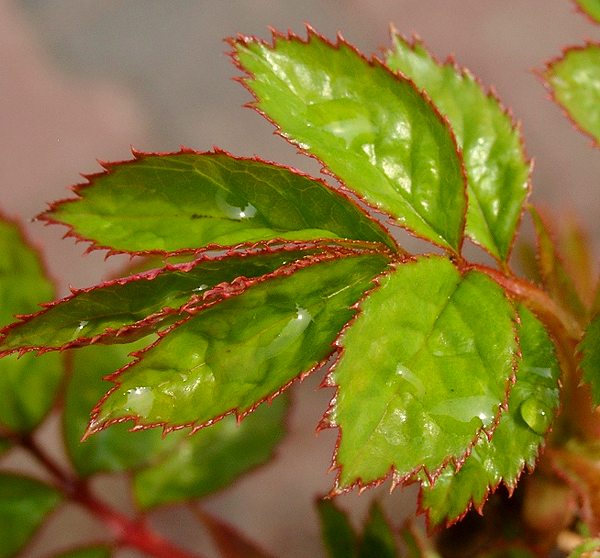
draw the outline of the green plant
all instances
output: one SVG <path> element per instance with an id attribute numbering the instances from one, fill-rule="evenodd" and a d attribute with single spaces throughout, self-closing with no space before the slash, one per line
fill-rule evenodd
<path id="1" fill-rule="evenodd" d="M 142 268 L 52 303 L 2 330 L 4 410 L 0 410 L 0 444 L 26 447 L 53 475 L 53 485 L 5 472 L 0 478 L 0 541 L 0 556 L 13 556 L 59 500 L 69 498 L 114 527 L 115 547 L 130 546 L 157 557 L 188 555 L 150 531 L 141 519 L 132 520 L 109 508 L 90 491 L 88 479 L 97 472 L 133 470 L 133 492 L 141 510 L 208 495 L 268 458 L 282 434 L 286 387 L 327 364 L 325 384 L 336 392 L 318 428 L 339 428 L 334 464 L 338 474 L 330 496 L 391 481 L 392 488 L 418 482 L 421 506 L 431 528 L 446 526 L 433 544 L 410 525 L 402 530 L 409 556 L 546 556 L 558 549 L 573 549 L 575 557 L 595 551 L 600 527 L 597 461 L 599 422 L 595 407 L 600 401 L 600 292 L 592 251 L 579 225 L 568 223 L 554 231 L 528 200 L 530 165 L 523 151 L 520 133 L 501 104 L 464 69 L 434 60 L 419 42 L 412 43 L 395 34 L 384 61 L 365 58 L 341 38 L 333 45 L 309 29 L 307 39 L 275 34 L 272 44 L 243 36 L 230 40 L 235 61 L 245 74 L 241 81 L 256 96 L 253 106 L 275 124 L 281 135 L 323 164 L 336 185 L 269 162 L 234 157 L 224 152 L 135 153 L 132 161 L 103 164 L 105 170 L 74 189 L 77 197 L 56 203 L 40 219 L 69 226 L 69 235 L 91 243 L 91 248 L 143 257 Z M 600 45 L 590 44 L 564 52 L 543 74 L 554 95 L 577 124 L 598 141 L 600 137 Z M 2 226 L 4 323 L 52 294 L 37 261 L 8 220 Z M 331 500 L 318 503 L 325 545 L 330 556 L 397 556 L 393 529 L 375 504 L 360 538 Z M 72 372 L 64 394 L 64 435 L 75 474 L 64 472 L 37 446 L 32 434 L 52 405 L 62 374 L 61 352 L 67 350 Z M 537 279 L 518 278 L 509 261 L 523 212 L 530 214 L 536 233 Z M 214 536 L 224 556 L 264 556 L 263 552 L 218 520 L 197 509 L 198 517 Z M 410 253 L 402 247 L 400 228 L 429 243 L 423 254 Z M 466 239 L 482 248 L 492 264 L 464 257 Z M 472 507 L 480 511 L 488 501 L 483 519 L 463 518 Z M 101 378 L 109 373 L 113 385 L 106 395 Z M 454 548 L 466 528 L 471 542 Z M 537 473 L 516 485 L 525 468 Z M 88 550 L 108 557 L 108 546 Z M 594 3 L 581 3 L 593 17 Z"/>

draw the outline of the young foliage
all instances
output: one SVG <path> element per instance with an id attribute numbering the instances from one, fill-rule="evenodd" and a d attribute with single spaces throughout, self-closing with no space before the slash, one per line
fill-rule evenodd
<path id="1" fill-rule="evenodd" d="M 600 0 L 575 0 L 577 7 L 584 13 L 597 23 L 600 23 Z"/>

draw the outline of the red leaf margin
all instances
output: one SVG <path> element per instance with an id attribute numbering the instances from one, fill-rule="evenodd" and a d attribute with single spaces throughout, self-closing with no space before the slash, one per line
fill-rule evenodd
<path id="1" fill-rule="evenodd" d="M 515 225 L 515 231 L 506 256 L 506 263 L 510 260 L 513 248 L 518 236 L 518 232 L 520 228 L 527 204 L 532 192 L 532 174 L 534 166 L 534 160 L 528 155 L 522 130 L 522 122 L 516 118 L 511 108 L 505 106 L 501 100 L 494 86 L 485 86 L 478 76 L 471 72 L 469 68 L 458 63 L 453 55 L 448 55 L 443 62 L 431 52 L 418 34 L 413 33 L 411 39 L 407 38 L 398 31 L 393 24 L 390 24 L 390 34 L 392 39 L 397 38 L 405 43 L 413 52 L 417 46 L 421 46 L 428 54 L 436 65 L 441 68 L 449 67 L 462 77 L 472 79 L 486 97 L 493 100 L 499 107 L 502 114 L 506 116 L 510 122 L 512 129 L 518 136 L 521 154 L 524 162 L 528 167 L 527 182 L 526 186 L 527 190 L 526 195 L 522 203 L 519 217 Z M 485 247 L 465 233 L 469 240 L 482 249 L 501 265 L 504 264 Z M 436 104 L 430 99 L 426 90 L 422 88 L 421 93 L 430 100 L 432 104 Z M 388 49 L 382 48 L 384 56 L 389 52 L 393 52 Z M 410 79 L 401 72 L 397 71 L 404 79 Z"/>
<path id="2" fill-rule="evenodd" d="M 573 45 L 562 48 L 561 54 L 549 60 L 545 63 L 545 67 L 541 70 L 536 69 L 532 71 L 547 91 L 547 98 L 556 104 L 561 110 L 564 116 L 571 124 L 574 129 L 591 139 L 591 146 L 595 148 L 600 148 L 600 141 L 593 136 L 593 134 L 584 130 L 580 124 L 575 121 L 566 107 L 557 99 L 553 89 L 546 76 L 552 71 L 553 66 L 563 61 L 571 52 L 582 51 L 590 47 L 600 48 L 600 42 L 588 40 L 582 45 Z"/>
<path id="3" fill-rule="evenodd" d="M 334 497 L 351 491 L 356 488 L 361 493 L 368 489 L 377 487 L 387 480 L 391 479 L 390 493 L 398 487 L 408 486 L 418 481 L 417 477 L 420 472 L 424 473 L 432 484 L 439 476 L 444 468 L 452 463 L 459 470 L 471 453 L 473 448 L 484 434 L 488 439 L 492 438 L 494 432 L 498 425 L 503 414 L 508 408 L 508 400 L 516 379 L 519 361 L 521 357 L 519 337 L 516 326 L 518 322 L 518 316 L 515 308 L 513 323 L 513 332 L 517 351 L 513 354 L 512 374 L 506 379 L 505 396 L 494 419 L 487 428 L 481 427 L 477 432 L 463 455 L 457 459 L 451 455 L 434 471 L 428 471 L 425 467 L 421 466 L 402 476 L 398 475 L 393 463 L 387 473 L 375 480 L 365 483 L 359 478 L 347 487 L 339 487 L 339 481 L 343 467 L 337 460 L 337 454 L 343 433 L 342 427 L 331 420 L 331 415 L 336 404 L 339 387 L 334 382 L 332 375 L 344 351 L 342 343 L 343 335 L 361 314 L 360 305 L 365 299 L 364 297 L 354 305 L 358 310 L 354 317 L 343 327 L 335 343 L 338 354 L 336 360 L 329 369 L 321 385 L 322 388 L 334 388 L 335 392 L 328 406 L 317 427 L 317 433 L 324 429 L 337 428 L 338 433 L 334 449 L 330 472 L 337 472 L 333 487 L 326 497 Z M 391 267 L 414 262 L 418 259 L 414 256 L 392 262 Z M 477 268 L 477 266 L 457 266 L 462 275 Z M 380 279 L 388 273 L 384 273 L 374 279 L 375 287 L 370 292 L 381 287 Z M 511 301 L 503 285 L 499 284 L 503 289 L 507 300 Z M 429 258 L 433 255 L 425 255 L 418 258 Z"/>
<path id="4" fill-rule="evenodd" d="M 466 210 L 468 202 L 467 195 L 467 176 L 462 155 L 462 151 L 459 147 L 453 130 L 448 120 L 433 103 L 429 97 L 421 91 L 411 79 L 391 70 L 384 62 L 375 55 L 369 58 L 350 42 L 346 41 L 339 31 L 336 36 L 336 44 L 330 41 L 318 32 L 309 24 L 305 24 L 307 35 L 306 40 L 290 30 L 286 33 L 282 33 L 271 27 L 271 42 L 252 36 L 240 34 L 235 37 L 231 37 L 225 40 L 234 49 L 228 53 L 234 64 L 244 75 L 233 79 L 238 82 L 250 93 L 254 100 L 245 103 L 244 107 L 252 109 L 272 124 L 275 129 L 273 133 L 281 137 L 296 148 L 297 153 L 313 158 L 321 167 L 321 173 L 335 179 L 339 185 L 338 191 L 344 191 L 348 195 L 356 196 L 370 211 L 383 217 L 388 225 L 402 228 L 414 237 L 435 245 L 455 255 L 460 256 L 465 236 Z M 253 74 L 244 69 L 239 60 L 235 50 L 236 44 L 246 45 L 251 42 L 256 42 L 271 50 L 275 49 L 278 40 L 293 41 L 303 44 L 309 44 L 313 39 L 317 39 L 333 49 L 338 50 L 343 46 L 351 50 L 370 67 L 383 69 L 396 80 L 403 79 L 423 99 L 443 125 L 447 129 L 459 160 L 463 182 L 464 210 L 462 218 L 461 237 L 457 253 L 449 247 L 420 236 L 409 228 L 399 224 L 393 216 L 366 200 L 361 195 L 345 184 L 343 180 L 330 170 L 325 163 L 302 147 L 301 143 L 289 138 L 277 123 L 259 108 L 257 104 L 261 101 L 246 82 L 254 78 Z"/>
<path id="5" fill-rule="evenodd" d="M 352 252 L 339 249 L 322 255 L 312 256 L 281 267 L 273 272 L 237 283 L 226 283 L 221 286 L 220 297 L 200 306 L 189 305 L 183 308 L 189 315 L 166 329 L 158 333 L 158 339 L 148 346 L 131 354 L 134 360 L 104 378 L 115 384 L 102 398 L 92 410 L 90 422 L 82 438 L 82 442 L 95 433 L 105 429 L 112 425 L 130 421 L 134 423 L 130 430 L 135 431 L 151 428 L 162 427 L 164 436 L 170 432 L 190 427 L 192 434 L 219 421 L 229 415 L 234 414 L 239 423 L 260 405 L 265 402 L 270 402 L 297 381 L 302 381 L 314 372 L 323 366 L 335 355 L 335 360 L 340 357 L 334 354 L 339 350 L 336 341 L 345 327 L 344 325 L 331 344 L 331 352 L 308 369 L 302 371 L 274 392 L 262 398 L 249 408 L 241 412 L 235 408 L 230 409 L 223 413 L 199 424 L 195 421 L 181 424 L 171 425 L 164 421 L 160 421 L 149 423 L 142 423 L 139 416 L 131 415 L 101 421 L 97 421 L 102 405 L 121 385 L 118 378 L 130 368 L 142 360 L 145 353 L 159 344 L 163 338 L 176 328 L 190 320 L 198 313 L 214 306 L 228 298 L 243 294 L 249 288 L 276 278 L 289 276 L 302 269 L 328 261 L 333 261 L 348 257 L 355 257 L 371 253 L 387 256 L 390 262 L 395 261 L 391 254 L 383 254 L 379 252 Z M 360 300 L 366 298 L 373 289 L 368 289 Z M 378 276 L 370 281 L 375 284 Z M 384 275 L 387 271 L 383 271 L 379 275 Z M 355 310 L 356 304 L 350 307 Z"/>
<path id="6" fill-rule="evenodd" d="M 143 152 L 131 147 L 132 159 L 113 162 L 97 161 L 104 170 L 96 173 L 80 175 L 88 181 L 69 187 L 78 197 L 58 200 L 50 204 L 47 210 L 37 215 L 36 220 L 43 221 L 46 225 L 55 224 L 64 226 L 68 229 L 62 238 L 74 238 L 76 242 L 86 242 L 90 243 L 85 252 L 86 254 L 98 250 L 107 250 L 106 258 L 114 255 L 125 254 L 140 256 L 160 255 L 166 257 L 170 257 L 185 254 L 192 254 L 196 256 L 209 251 L 228 249 L 240 249 L 253 244 L 243 243 L 231 246 L 225 246 L 214 243 L 199 247 L 184 248 L 173 251 L 156 249 L 144 250 L 131 250 L 115 249 L 109 246 L 96 243 L 94 239 L 81 236 L 73 226 L 56 219 L 52 215 L 56 208 L 62 205 L 79 201 L 82 197 L 80 193 L 86 189 L 93 186 L 96 180 L 111 174 L 121 166 L 130 165 L 150 157 L 176 157 L 180 155 L 225 156 L 238 161 L 255 162 L 286 170 L 296 175 L 316 182 L 331 192 L 344 198 L 346 202 L 354 206 L 382 232 L 389 239 L 392 246 L 399 252 L 403 251 L 386 227 L 374 218 L 357 203 L 347 191 L 334 187 L 323 179 L 316 178 L 295 168 L 258 157 L 238 157 L 221 148 L 213 147 L 213 151 L 199 151 L 181 145 L 179 151 L 173 152 Z M 269 244 L 290 243 L 285 239 L 277 238 L 261 242 Z M 326 241 L 333 242 L 337 239 L 320 239 Z"/>

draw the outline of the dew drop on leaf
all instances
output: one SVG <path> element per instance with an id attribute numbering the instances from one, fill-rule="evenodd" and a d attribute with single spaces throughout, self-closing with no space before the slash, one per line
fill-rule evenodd
<path id="1" fill-rule="evenodd" d="M 521 416 L 527 425 L 535 432 L 541 435 L 545 434 L 550 425 L 553 417 L 551 412 L 546 405 L 537 399 L 532 397 L 530 397 L 521 404 L 520 411 Z"/>

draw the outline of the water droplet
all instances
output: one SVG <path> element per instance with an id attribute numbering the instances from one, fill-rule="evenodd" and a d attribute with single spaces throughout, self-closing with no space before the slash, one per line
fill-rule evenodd
<path id="1" fill-rule="evenodd" d="M 534 397 L 530 397 L 523 402 L 520 407 L 520 413 L 522 418 L 529 427 L 536 433 L 540 435 L 545 434 L 551 423 L 553 416 L 549 408 L 542 402 Z"/>
<path id="2" fill-rule="evenodd" d="M 76 329 L 76 333 L 80 333 L 88 324 L 89 322 L 85 320 L 81 321 Z"/>
<path id="3" fill-rule="evenodd" d="M 137 387 L 129 390 L 125 393 L 127 398 L 126 405 L 127 412 L 131 412 L 138 416 L 147 417 L 153 405 L 154 395 L 149 387 Z"/>

